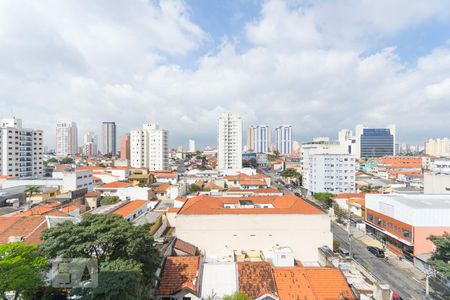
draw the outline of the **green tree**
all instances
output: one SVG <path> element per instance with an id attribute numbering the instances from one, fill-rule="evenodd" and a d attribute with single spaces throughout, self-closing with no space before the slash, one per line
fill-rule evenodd
<path id="1" fill-rule="evenodd" d="M 202 189 L 202 188 L 195 184 L 191 184 L 188 190 L 188 192 L 189 194 L 201 191 Z"/>
<path id="2" fill-rule="evenodd" d="M 332 207 L 333 203 L 332 199 L 331 199 L 333 196 L 333 194 L 329 193 L 315 193 L 313 196 L 315 199 L 325 204 L 328 208 Z"/>
<path id="3" fill-rule="evenodd" d="M 38 186 L 28 186 L 24 191 L 28 198 L 27 201 L 28 207 L 30 210 L 31 206 L 31 198 L 32 196 L 41 192 Z"/>
<path id="4" fill-rule="evenodd" d="M 292 178 L 299 178 L 301 174 L 296 170 L 292 168 L 289 168 L 281 172 L 281 176 L 283 177 Z"/>
<path id="5" fill-rule="evenodd" d="M 0 297 L 6 299 L 5 292 L 9 291 L 13 291 L 15 295 L 14 299 L 31 299 L 35 292 L 40 288 L 44 286 L 43 278 L 48 265 L 46 259 L 38 254 L 37 247 L 34 245 L 28 245 L 22 242 L 16 242 L 12 243 L 0 245 Z"/>
<path id="6" fill-rule="evenodd" d="M 274 153 L 275 158 L 279 158 L 280 154 L 281 153 L 277 150 L 275 150 Z"/>
<path id="7" fill-rule="evenodd" d="M 335 239 L 333 239 L 333 250 L 335 250 L 339 249 L 340 245 L 340 241 Z"/>
<path id="8" fill-rule="evenodd" d="M 428 261 L 441 275 L 447 278 L 450 278 L 450 235 L 447 231 L 441 236 L 431 236 L 427 239 L 431 240 L 436 247 L 436 249 L 432 256 Z"/>
<path id="9" fill-rule="evenodd" d="M 86 299 L 117 299 L 119 294 L 121 299 L 148 299 L 146 291 L 154 285 L 156 271 L 159 266 L 161 259 L 157 250 L 153 245 L 154 241 L 149 232 L 150 224 L 137 226 L 123 218 L 115 215 L 101 215 L 85 214 L 79 223 L 66 222 L 44 231 L 42 235 L 43 243 L 40 250 L 49 258 L 61 257 L 68 258 L 84 257 L 89 258 L 96 258 L 99 264 L 99 286 L 91 291 L 72 290 L 72 294 L 79 295 L 88 292 Z"/>
<path id="10" fill-rule="evenodd" d="M 117 196 L 105 196 L 100 200 L 100 204 L 101 206 L 113 204 L 118 203 L 120 200 L 121 199 Z"/>
<path id="11" fill-rule="evenodd" d="M 243 162 L 243 167 L 252 168 L 256 169 L 257 167 L 257 162 L 256 158 L 252 158 Z"/>
<path id="12" fill-rule="evenodd" d="M 73 159 L 69 157 L 64 157 L 66 158 L 61 159 L 60 163 L 63 164 L 73 164 L 74 162 L 74 160 Z"/>
<path id="13" fill-rule="evenodd" d="M 374 186 L 371 184 L 367 184 L 369 185 L 362 186 L 360 189 L 361 192 L 366 193 L 379 193 L 381 191 L 382 187 L 380 186 Z"/>
<path id="14" fill-rule="evenodd" d="M 244 293 L 242 292 L 236 292 L 231 295 L 225 295 L 223 298 L 223 300 L 252 300 L 252 298 Z"/>
<path id="15" fill-rule="evenodd" d="M 340 206 L 336 203 L 333 204 L 334 215 L 335 215 L 337 219 L 335 220 L 340 224 L 344 224 L 344 220 L 345 220 L 347 214 L 346 211 L 339 207 Z"/>
<path id="16" fill-rule="evenodd" d="M 51 158 L 46 162 L 50 162 L 55 163 L 59 161 L 55 158 Z"/>

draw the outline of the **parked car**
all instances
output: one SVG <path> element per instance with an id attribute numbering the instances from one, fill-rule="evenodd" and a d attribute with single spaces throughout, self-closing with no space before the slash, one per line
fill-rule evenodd
<path id="1" fill-rule="evenodd" d="M 293 194 L 298 197 L 301 197 L 300 193 L 296 192 Z"/>
<path id="2" fill-rule="evenodd" d="M 350 255 L 349 251 L 346 250 L 342 248 L 338 248 L 336 252 L 345 257 L 349 257 Z"/>
<path id="3" fill-rule="evenodd" d="M 379 248 L 370 246 L 366 248 L 369 250 L 368 251 L 375 255 L 376 257 L 383 258 L 385 257 L 385 254 L 383 250 Z"/>

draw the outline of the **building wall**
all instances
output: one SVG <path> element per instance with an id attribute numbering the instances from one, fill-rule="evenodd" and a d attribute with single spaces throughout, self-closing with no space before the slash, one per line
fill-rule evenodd
<path id="1" fill-rule="evenodd" d="M 275 130 L 275 141 L 276 147 L 277 149 L 280 154 L 288 154 L 292 153 L 292 126 L 288 125 L 284 125 L 277 127 Z"/>
<path id="2" fill-rule="evenodd" d="M 61 122 L 57 124 L 56 131 L 56 155 L 60 156 L 75 155 L 78 151 L 78 135 L 77 126 L 75 122 Z"/>
<path id="3" fill-rule="evenodd" d="M 435 250 L 435 246 L 428 238 L 432 235 L 438 236 L 442 236 L 446 232 L 450 233 L 450 227 L 414 227 L 414 255 L 418 255 L 427 253 L 431 252 Z"/>
<path id="4" fill-rule="evenodd" d="M 224 113 L 219 117 L 218 122 L 218 167 L 220 170 L 233 169 L 242 169 L 242 121 L 241 117 L 237 114 L 231 113 Z"/>
<path id="5" fill-rule="evenodd" d="M 130 152 L 131 166 L 136 168 L 145 167 L 152 171 L 157 170 L 168 170 L 168 130 L 159 129 L 158 124 L 144 124 L 143 129 L 137 130 L 132 130 L 130 134 Z"/>
<path id="6" fill-rule="evenodd" d="M 102 154 L 110 154 L 115 155 L 117 151 L 116 138 L 116 126 L 115 122 L 103 122 L 102 125 Z"/>
<path id="7" fill-rule="evenodd" d="M 330 219 L 326 214 L 311 215 L 289 214 L 247 214 L 243 215 L 235 214 L 195 215 L 183 215 L 177 214 L 175 220 L 177 237 L 195 245 L 199 248 L 205 250 L 207 256 L 218 256 L 231 255 L 234 250 L 255 250 L 272 251 L 273 246 L 288 246 L 292 248 L 296 258 L 302 261 L 318 261 L 318 248 L 324 245 L 332 247 L 332 234 L 330 230 Z"/>
<path id="8" fill-rule="evenodd" d="M 424 193 L 427 194 L 450 194 L 450 174 L 443 174 L 425 173 L 424 176 Z"/>

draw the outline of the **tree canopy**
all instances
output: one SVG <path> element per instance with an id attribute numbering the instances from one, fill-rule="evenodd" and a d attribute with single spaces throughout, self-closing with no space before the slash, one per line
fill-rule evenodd
<path id="1" fill-rule="evenodd" d="M 189 194 L 203 190 L 202 189 L 202 188 L 195 184 L 191 184 L 188 190 L 188 192 Z"/>
<path id="2" fill-rule="evenodd" d="M 26 299 L 30 299 L 36 290 L 44 286 L 43 278 L 48 265 L 46 259 L 38 254 L 37 247 L 34 245 L 28 245 L 22 242 L 16 242 L 12 243 L 0 245 L 0 297 L 3 298 L 6 291 L 15 291 L 15 300 L 19 297 Z"/>
<path id="3" fill-rule="evenodd" d="M 102 206 L 107 205 L 114 204 L 120 201 L 120 198 L 117 196 L 104 196 L 100 201 L 100 205 Z"/>
<path id="4" fill-rule="evenodd" d="M 66 157 L 60 160 L 61 165 L 62 164 L 73 164 L 74 162 L 74 160 L 73 159 L 69 157 Z"/>
<path id="5" fill-rule="evenodd" d="M 225 300 L 251 300 L 252 298 L 246 294 L 242 292 L 236 292 L 231 295 L 226 295 L 222 298 Z"/>
<path id="6" fill-rule="evenodd" d="M 153 245 L 153 239 L 149 232 L 149 224 L 136 226 L 122 217 L 114 215 L 101 215 L 85 214 L 79 223 L 66 222 L 44 231 L 42 235 L 43 243 L 40 250 L 49 258 L 61 257 L 66 258 L 76 258 L 80 257 L 89 258 L 93 257 L 97 259 L 99 264 L 99 286 L 90 291 L 88 299 L 116 299 L 118 294 L 123 299 L 147 299 L 146 290 L 154 285 L 155 274 L 161 259 L 157 250 Z M 71 292 L 76 295 L 82 295 L 87 292 L 74 290 Z"/>
<path id="7" fill-rule="evenodd" d="M 446 231 L 443 236 L 430 236 L 428 239 L 432 241 L 436 247 L 436 249 L 431 258 L 428 262 L 443 276 L 450 279 L 450 234 Z"/>
<path id="8" fill-rule="evenodd" d="M 367 184 L 369 185 L 363 186 L 360 189 L 361 192 L 366 193 L 377 193 L 381 191 L 382 187 L 380 186 L 374 186 L 371 184 Z"/>
<path id="9" fill-rule="evenodd" d="M 300 177 L 301 174 L 296 170 L 292 168 L 289 168 L 281 172 L 281 176 L 284 177 L 296 178 Z"/>
<path id="10" fill-rule="evenodd" d="M 332 207 L 333 203 L 332 199 L 331 199 L 333 196 L 333 194 L 329 193 L 314 193 L 313 197 L 317 200 L 318 200 L 324 203 L 328 208 Z"/>

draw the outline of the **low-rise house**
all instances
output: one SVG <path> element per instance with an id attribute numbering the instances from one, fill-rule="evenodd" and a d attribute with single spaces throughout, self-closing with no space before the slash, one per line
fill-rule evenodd
<path id="1" fill-rule="evenodd" d="M 137 218 L 146 213 L 148 210 L 149 201 L 145 200 L 132 200 L 134 201 L 129 201 L 123 205 L 112 211 L 111 210 L 111 214 L 113 214 L 121 216 L 129 221 L 133 221 Z"/>
<path id="2" fill-rule="evenodd" d="M 176 172 L 166 171 L 153 171 L 151 174 L 155 180 L 157 182 L 161 183 L 165 183 L 173 185 L 177 184 L 178 180 L 178 176 Z"/>
<path id="3" fill-rule="evenodd" d="M 195 256 L 197 252 L 197 250 L 196 246 L 193 245 L 182 240 L 177 238 L 174 243 L 173 248 L 174 255 L 179 256 Z"/>
<path id="4" fill-rule="evenodd" d="M 153 193 L 154 191 L 155 197 L 159 200 L 165 200 L 170 199 L 170 195 L 169 190 L 171 187 L 171 185 L 169 184 L 163 184 L 153 188 Z"/>
<path id="5" fill-rule="evenodd" d="M 70 216 L 75 217 L 80 217 L 80 215 L 86 211 L 85 206 L 83 205 L 76 205 L 70 204 L 68 205 L 63 207 L 59 209 L 61 212 L 65 213 Z"/>
<path id="6" fill-rule="evenodd" d="M 200 268 L 200 256 L 184 256 L 176 257 L 172 256 L 166 258 L 160 278 L 161 278 L 155 292 L 155 298 L 158 300 L 172 299 L 177 300 L 196 299 L 200 299 L 199 294 L 199 290 L 200 280 L 199 276 Z"/>
<path id="7" fill-rule="evenodd" d="M 118 196 L 122 200 L 129 200 L 142 199 L 151 200 L 151 188 L 145 187 L 140 187 L 134 186 L 127 182 L 114 182 L 112 183 L 106 184 L 96 187 L 95 190 L 101 193 L 102 196 Z"/>
<path id="8" fill-rule="evenodd" d="M 88 192 L 85 196 L 85 201 L 86 207 L 90 210 L 97 208 L 99 204 L 101 194 L 98 192 L 92 191 L 94 192 Z"/>
<path id="9" fill-rule="evenodd" d="M 340 194 L 333 196 L 332 200 L 342 209 L 348 211 L 348 210 L 350 206 L 351 213 L 356 216 L 363 219 L 365 218 L 365 193 L 342 193 L 344 194 Z"/>

